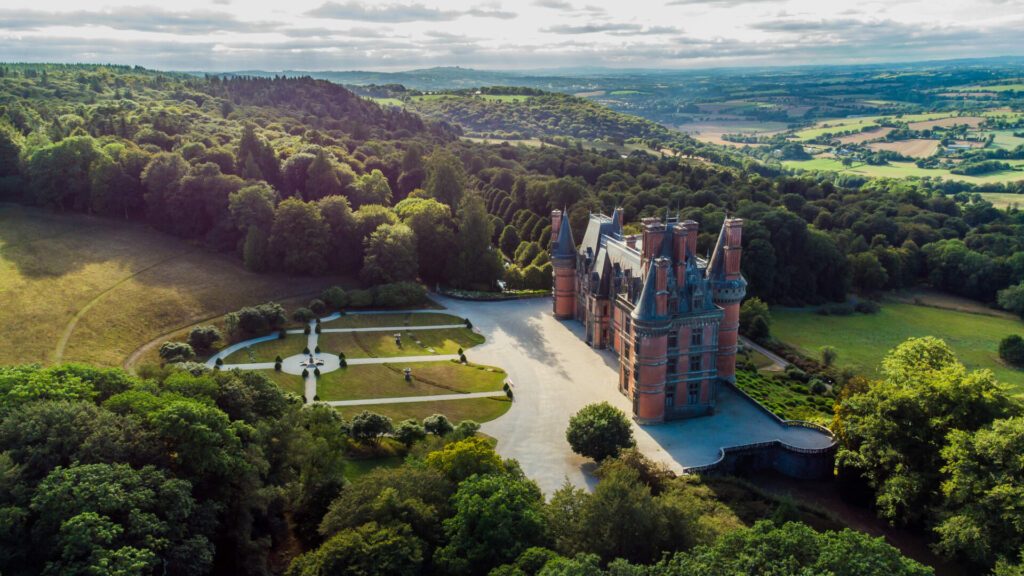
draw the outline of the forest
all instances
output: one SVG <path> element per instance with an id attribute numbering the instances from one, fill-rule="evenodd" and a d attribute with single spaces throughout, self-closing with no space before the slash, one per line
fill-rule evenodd
<path id="1" fill-rule="evenodd" d="M 339 272 L 357 275 L 367 284 L 419 279 L 460 288 L 497 290 L 501 279 L 507 287 L 546 288 L 549 271 L 545 253 L 550 209 L 567 207 L 578 239 L 588 213 L 624 207 L 627 222 L 674 212 L 701 223 L 700 250 L 708 250 L 725 213 L 746 218 L 744 271 L 752 294 L 770 303 L 801 304 L 843 300 L 850 291 L 869 293 L 923 283 L 988 303 L 1024 280 L 1020 212 L 997 209 L 958 183 L 779 175 L 754 168 L 751 159 L 684 139 L 687 154 L 672 156 L 569 148 L 486 145 L 458 139 L 462 128 L 361 99 L 341 86 L 307 78 L 198 77 L 132 68 L 22 64 L 0 66 L 0 197 L 53 209 L 143 220 L 168 233 L 200 242 L 211 249 L 236 253 L 250 269 L 305 274 Z"/>

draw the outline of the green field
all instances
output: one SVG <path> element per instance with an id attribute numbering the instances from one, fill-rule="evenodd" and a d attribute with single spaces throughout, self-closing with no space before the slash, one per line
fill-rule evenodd
<path id="1" fill-rule="evenodd" d="M 443 414 L 453 421 L 472 420 L 481 423 L 496 419 L 504 414 L 512 406 L 512 402 L 505 398 L 497 397 L 493 398 L 478 398 L 459 400 L 437 401 L 338 407 L 337 409 L 347 420 L 364 410 L 380 413 L 389 417 L 396 422 L 411 418 L 421 420 L 433 414 Z"/>
<path id="2" fill-rule="evenodd" d="M 1012 149 L 1024 144 L 1024 138 L 1016 136 L 1014 136 L 1014 132 L 1022 132 L 1024 129 L 1019 128 L 1012 130 L 998 130 L 990 132 L 995 135 L 993 142 L 993 145 L 998 148 L 1007 149 Z"/>
<path id="3" fill-rule="evenodd" d="M 394 332 L 322 332 L 319 338 L 319 345 L 322 351 L 336 354 L 343 353 L 349 358 L 415 356 L 434 354 L 456 354 L 460 348 L 468 349 L 483 342 L 483 337 L 466 328 L 450 328 L 448 329 L 401 331 L 402 341 L 401 347 L 395 343 Z"/>
<path id="4" fill-rule="evenodd" d="M 448 314 L 440 313 L 418 313 L 384 312 L 369 314 L 347 314 L 323 324 L 322 328 L 353 328 L 415 326 L 447 325 L 452 324 L 463 324 L 465 319 Z"/>
<path id="5" fill-rule="evenodd" d="M 277 356 L 284 358 L 302 353 L 308 342 L 307 336 L 303 334 L 287 334 L 286 338 L 260 342 L 234 352 L 223 359 L 225 364 L 232 364 L 262 362 L 273 362 Z"/>
<path id="6" fill-rule="evenodd" d="M 1016 83 L 1012 84 L 988 85 L 978 85 L 958 87 L 953 89 L 961 91 L 997 92 L 1010 91 L 1024 91 L 1024 83 Z"/>
<path id="7" fill-rule="evenodd" d="M 1024 194 L 1002 193 L 979 193 L 986 200 L 992 203 L 996 208 L 1003 209 L 1011 206 L 1024 207 Z"/>
<path id="8" fill-rule="evenodd" d="M 451 361 L 355 365 L 322 375 L 318 381 L 318 396 L 324 401 L 365 399 L 497 391 L 502 389 L 506 374 L 499 368 L 474 365 L 464 365 Z M 412 381 L 406 383 L 403 372 L 405 368 L 412 368 Z"/>
<path id="9" fill-rule="evenodd" d="M 878 126 L 877 122 L 884 118 L 894 118 L 908 123 L 945 118 L 958 115 L 956 113 L 944 112 L 931 113 L 909 114 L 897 117 L 893 115 L 871 116 L 831 119 L 820 122 L 816 126 L 794 132 L 791 136 L 802 141 L 814 139 L 827 133 L 833 133 L 860 128 L 868 128 Z"/>
<path id="10" fill-rule="evenodd" d="M 617 96 L 636 95 L 643 94 L 645 93 L 637 90 L 625 89 L 627 90 L 614 90 L 608 93 L 611 96 Z"/>
<path id="11" fill-rule="evenodd" d="M 149 343 L 157 346 L 176 332 L 199 322 L 205 322 L 244 306 L 302 295 L 307 300 L 328 285 L 349 283 L 343 277 L 293 277 L 281 274 L 258 274 L 246 271 L 233 255 L 208 252 L 171 236 L 151 230 L 145 225 L 79 215 L 65 215 L 8 204 L 0 204 L 0 294 L 4 294 L 4 305 L 0 311 L 0 322 L 8 331 L 0 341 L 0 363 L 82 361 L 104 366 L 122 366 L 131 355 Z"/>
<path id="12" fill-rule="evenodd" d="M 522 102 L 530 99 L 531 95 L 511 95 L 489 94 L 482 94 L 477 96 L 488 101 L 507 102 Z"/>
<path id="13" fill-rule="evenodd" d="M 1010 334 L 1024 334 L 1024 322 L 1009 318 L 957 311 L 905 303 L 885 302 L 879 313 L 871 315 L 833 316 L 818 315 L 810 309 L 773 309 L 773 337 L 796 347 L 809 356 L 817 356 L 820 348 L 826 345 L 834 346 L 839 354 L 838 361 L 840 365 L 856 366 L 869 375 L 877 375 L 877 369 L 881 360 L 887 352 L 908 338 L 930 335 L 944 339 L 969 369 L 990 368 L 1000 380 L 1011 386 L 1016 394 L 1024 394 L 1024 371 L 1006 366 L 999 360 L 997 351 L 999 340 Z"/>
<path id="14" fill-rule="evenodd" d="M 297 395 L 301 397 L 304 396 L 304 380 L 299 376 L 273 370 L 260 370 L 259 373 L 264 375 L 271 379 L 281 388 L 286 391 Z"/>
<path id="15" fill-rule="evenodd" d="M 864 163 L 855 163 L 848 167 L 843 165 L 841 161 L 833 158 L 814 158 L 810 160 L 788 160 L 781 163 L 786 167 L 801 170 L 815 170 L 836 172 L 861 175 L 869 177 L 883 178 L 934 177 L 977 184 L 983 184 L 1020 181 L 1024 179 L 1024 171 L 1016 170 L 1001 171 L 979 176 L 971 176 L 952 174 L 946 169 L 936 169 L 920 168 L 911 162 L 892 162 L 888 165 L 875 166 Z M 1010 160 L 1010 164 L 1019 167 L 1024 166 L 1024 160 Z"/>
<path id="16" fill-rule="evenodd" d="M 395 106 L 400 107 L 404 106 L 404 102 L 396 98 L 388 97 L 370 97 L 369 99 L 373 101 L 382 106 Z"/>

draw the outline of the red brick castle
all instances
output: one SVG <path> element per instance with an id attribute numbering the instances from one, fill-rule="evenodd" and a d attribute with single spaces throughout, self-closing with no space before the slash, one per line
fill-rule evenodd
<path id="1" fill-rule="evenodd" d="M 644 218 L 642 235 L 624 236 L 621 208 L 611 215 L 591 215 L 581 244 L 575 244 L 566 214 L 559 210 L 552 211 L 553 306 L 555 317 L 583 322 L 587 343 L 594 347 L 615 350 L 619 359 L 619 390 L 633 401 L 634 417 L 643 424 L 706 415 L 714 412 L 719 379 L 734 379 L 740 303 L 747 289 L 740 270 L 742 219 L 728 217 L 723 224 L 715 248 L 708 259 L 696 256 L 698 224 L 691 220 Z"/>

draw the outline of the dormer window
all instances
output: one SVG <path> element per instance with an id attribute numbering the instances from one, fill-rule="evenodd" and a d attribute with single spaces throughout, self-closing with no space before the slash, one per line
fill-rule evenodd
<path id="1" fill-rule="evenodd" d="M 698 310 L 702 309 L 703 305 L 703 295 L 701 291 L 698 290 L 694 292 L 692 299 L 692 310 Z"/>

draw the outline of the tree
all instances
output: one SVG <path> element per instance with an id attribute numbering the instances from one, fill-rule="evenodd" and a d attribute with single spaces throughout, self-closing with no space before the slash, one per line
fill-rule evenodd
<path id="1" fill-rule="evenodd" d="M 229 210 L 232 220 L 239 230 L 246 230 L 255 227 L 269 232 L 273 224 L 275 207 L 278 199 L 275 190 L 263 182 L 245 186 L 229 195 Z"/>
<path id="2" fill-rule="evenodd" d="M 381 224 L 395 224 L 399 223 L 399 218 L 392 210 L 384 206 L 371 204 L 362 206 L 357 210 L 353 214 L 355 229 L 355 236 L 361 247 L 366 240 Z"/>
<path id="3" fill-rule="evenodd" d="M 543 496 L 535 483 L 523 477 L 504 474 L 475 475 L 462 482 L 452 500 L 454 515 L 443 522 L 447 544 L 435 552 L 435 563 L 447 574 L 486 574 L 494 567 L 512 561 L 529 547 L 543 544 L 546 538 L 543 511 Z"/>
<path id="4" fill-rule="evenodd" d="M 411 229 L 403 224 L 382 224 L 365 242 L 364 264 L 360 274 L 362 280 L 370 284 L 380 284 L 414 280 L 419 267 L 417 262 L 416 239 Z"/>
<path id="5" fill-rule="evenodd" d="M 438 149 L 427 159 L 426 168 L 427 175 L 425 188 L 428 194 L 435 199 L 451 207 L 458 206 L 462 200 L 466 177 L 461 161 L 450 153 L 442 149 Z"/>
<path id="6" fill-rule="evenodd" d="M 831 346 L 824 346 L 820 348 L 820 356 L 822 365 L 828 368 L 833 366 L 838 356 L 837 350 Z"/>
<path id="7" fill-rule="evenodd" d="M 449 433 L 454 429 L 447 417 L 441 414 L 434 414 L 423 419 L 423 425 L 426 432 L 438 436 L 443 436 Z"/>
<path id="8" fill-rule="evenodd" d="M 744 300 L 740 308 L 740 314 L 739 318 L 740 328 L 740 332 L 756 341 L 770 337 L 770 328 L 772 320 L 768 306 L 759 298 L 754 297 Z"/>
<path id="9" fill-rule="evenodd" d="M 321 149 L 317 153 L 314 160 L 309 164 L 305 186 L 305 200 L 316 200 L 331 196 L 342 195 L 345 191 L 339 178 L 336 166 L 325 150 Z"/>
<path id="10" fill-rule="evenodd" d="M 575 453 L 591 458 L 599 462 L 607 458 L 617 456 L 621 450 L 634 444 L 632 429 L 629 421 L 624 413 L 606 402 L 587 405 L 571 417 L 566 432 L 566 438 Z"/>
<path id="11" fill-rule="evenodd" d="M 458 217 L 457 258 L 448 275 L 454 285 L 463 288 L 486 290 L 492 290 L 503 271 L 500 256 L 491 246 L 492 228 L 482 199 L 476 194 L 468 194 L 459 205 Z"/>
<path id="12" fill-rule="evenodd" d="M 396 428 L 394 434 L 395 439 L 408 447 L 425 438 L 426 434 L 424 428 L 420 423 L 413 419 L 408 419 L 401 422 Z"/>
<path id="13" fill-rule="evenodd" d="M 357 205 L 370 204 L 390 205 L 392 200 L 392 192 L 387 179 L 379 169 L 373 169 L 370 173 L 360 176 L 357 180 L 355 185 L 357 201 Z"/>
<path id="14" fill-rule="evenodd" d="M 470 437 L 447 445 L 443 448 L 428 454 L 426 460 L 428 466 L 437 470 L 454 483 L 458 483 L 474 475 L 480 475 L 502 473 L 507 472 L 507 467 L 487 441 L 477 437 Z"/>
<path id="15" fill-rule="evenodd" d="M 188 174 L 189 166 L 179 154 L 167 152 L 163 152 L 153 157 L 143 171 L 141 177 L 145 190 L 144 195 L 147 217 L 151 224 L 160 230 L 168 230 L 172 223 L 168 210 L 167 202 L 176 192 L 181 180 Z"/>
<path id="16" fill-rule="evenodd" d="M 207 573 L 213 562 L 213 547 L 206 535 L 189 528 L 201 512 L 190 494 L 191 486 L 187 481 L 170 478 L 163 472 L 149 466 L 137 470 L 125 464 L 87 464 L 55 469 L 42 481 L 32 497 L 32 509 L 39 517 L 33 527 L 34 545 L 41 547 L 40 554 L 48 558 L 47 569 L 56 573 L 83 573 L 139 574 L 160 571 L 167 574 L 198 575 Z"/>
<path id="17" fill-rule="evenodd" d="M 888 274 L 873 252 L 860 252 L 862 253 L 846 256 L 851 274 L 852 285 L 859 290 L 866 293 L 874 292 L 885 288 L 888 281 Z"/>
<path id="18" fill-rule="evenodd" d="M 602 466 L 602 474 L 593 494 L 586 500 L 580 515 L 580 525 L 585 532 L 586 551 L 598 554 L 605 562 L 618 558 L 639 562 L 647 562 L 655 560 L 663 546 L 667 526 L 664 513 L 653 496 L 649 487 L 639 481 L 639 476 L 636 470 L 622 464 L 609 467 Z"/>
<path id="19" fill-rule="evenodd" d="M 160 346 L 159 353 L 161 359 L 168 363 L 173 363 L 191 360 L 196 356 L 192 346 L 187 343 L 181 342 L 167 342 Z"/>
<path id="20" fill-rule="evenodd" d="M 408 526 L 403 524 L 381 526 L 373 521 L 359 527 L 342 531 L 333 536 L 317 549 L 297 557 L 286 572 L 287 576 L 332 576 L 342 574 L 357 574 L 367 576 L 415 576 L 420 574 L 423 561 L 423 543 L 412 534 Z"/>
<path id="21" fill-rule="evenodd" d="M 1024 282 L 1017 285 L 1009 287 L 998 292 L 998 303 L 1002 308 L 1020 315 L 1024 319 Z"/>
<path id="22" fill-rule="evenodd" d="M 999 354 L 1000 358 L 1012 365 L 1020 367 L 1024 365 L 1024 339 L 1019 335 L 1009 335 L 1001 340 L 999 346 Z"/>
<path id="23" fill-rule="evenodd" d="M 280 203 L 276 212 L 269 243 L 270 248 L 276 260 L 280 261 L 284 269 L 290 272 L 302 274 L 317 274 L 325 271 L 328 229 L 317 204 L 304 202 L 295 198 L 289 198 Z"/>
<path id="24" fill-rule="evenodd" d="M 355 219 L 347 198 L 340 196 L 329 196 L 319 200 L 318 204 L 328 228 L 328 258 L 331 270 L 343 273 L 353 272 L 359 265 L 362 255 L 362 238 L 357 236 Z"/>
<path id="25" fill-rule="evenodd" d="M 64 210 L 85 210 L 91 206 L 90 195 L 90 167 L 102 154 L 95 140 L 88 136 L 72 136 L 34 151 L 28 159 L 26 167 L 32 189 L 37 203 L 42 206 Z"/>
<path id="26" fill-rule="evenodd" d="M 984 370 L 968 373 L 943 341 L 932 337 L 908 339 L 888 354 L 882 363 L 883 379 L 861 392 L 849 395 L 838 403 L 832 428 L 838 441 L 837 464 L 843 479 L 859 478 L 874 492 L 879 514 L 890 521 L 917 522 L 935 504 L 941 481 L 942 458 L 940 452 L 950 430 L 975 430 L 1007 415 L 1013 405 L 990 371 Z"/>
<path id="27" fill-rule="evenodd" d="M 425 282 L 435 282 L 443 279 L 448 263 L 455 249 L 454 221 L 449 206 L 430 198 L 408 198 L 395 205 L 395 212 L 402 221 L 412 229 L 415 234 L 419 267 L 419 275 Z"/>
<path id="28" fill-rule="evenodd" d="M 313 153 L 301 152 L 292 155 L 286 159 L 282 166 L 282 193 L 287 197 L 293 197 L 308 198 L 306 192 L 306 184 L 308 176 L 309 167 L 317 157 Z"/>
<path id="29" fill-rule="evenodd" d="M 391 419 L 380 414 L 364 410 L 352 418 L 351 427 L 351 434 L 354 439 L 371 443 L 376 444 L 383 435 L 391 433 L 393 429 Z"/>
<path id="30" fill-rule="evenodd" d="M 505 255 L 511 259 L 514 257 L 516 250 L 522 242 L 517 230 L 514 226 L 506 225 L 501 234 L 499 241 L 500 248 Z"/>
<path id="31" fill-rule="evenodd" d="M 188 343 L 194 350 L 209 351 L 216 342 L 222 339 L 221 332 L 214 326 L 210 325 L 196 326 L 189 332 L 188 339 Z"/>
<path id="32" fill-rule="evenodd" d="M 132 180 L 124 171 L 120 164 L 105 154 L 100 154 L 93 162 L 89 169 L 90 175 L 90 211 L 103 215 L 127 217 L 132 201 L 130 194 L 135 186 Z"/>
<path id="33" fill-rule="evenodd" d="M 940 538 L 939 546 L 942 551 L 951 555 L 955 554 L 989 567 L 993 566 L 998 559 L 1012 557 L 1024 548 L 1024 512 L 1019 505 L 1024 499 L 1024 461 L 1020 456 L 1024 451 L 1024 418 L 1016 417 L 994 421 L 991 426 L 976 431 L 954 430 L 950 432 L 947 445 L 942 449 L 943 471 L 948 477 L 942 484 L 942 492 L 945 497 L 942 522 L 935 528 Z"/>
<path id="34" fill-rule="evenodd" d="M 255 126 L 250 123 L 245 123 L 239 142 L 236 157 L 236 173 L 247 179 L 259 180 L 261 179 L 276 187 L 281 185 L 280 168 L 280 163 L 273 148 L 265 138 L 255 132 Z"/>

